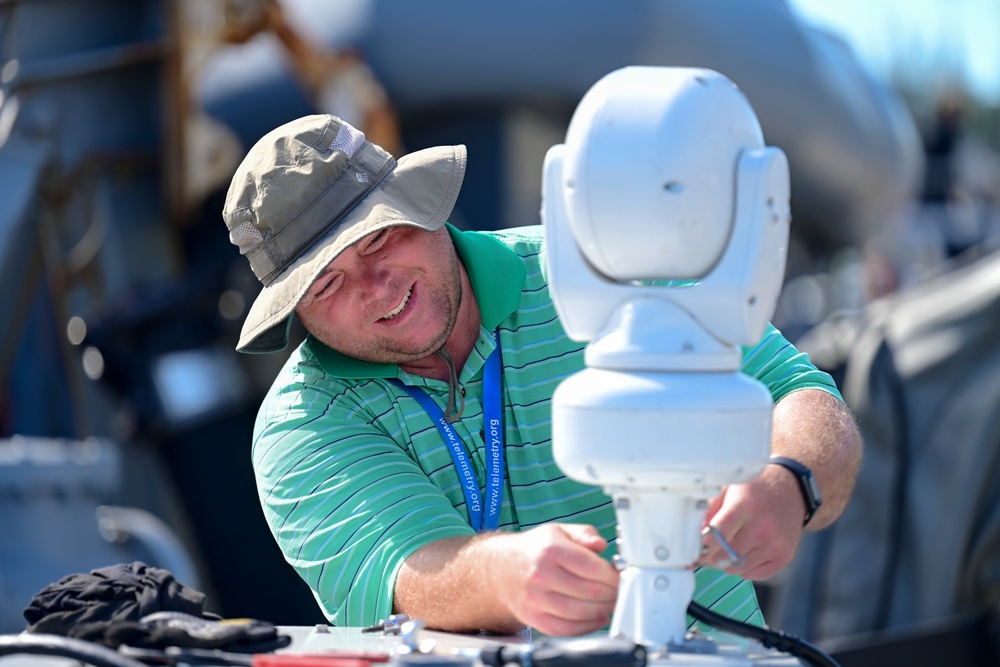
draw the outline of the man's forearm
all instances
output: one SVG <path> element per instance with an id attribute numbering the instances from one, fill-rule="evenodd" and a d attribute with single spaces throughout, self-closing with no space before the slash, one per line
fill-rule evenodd
<path id="1" fill-rule="evenodd" d="M 513 633 L 528 625 L 550 635 L 577 635 L 598 630 L 607 625 L 616 599 L 619 576 L 614 567 L 600 556 L 608 544 L 592 526 L 581 524 L 548 524 L 523 532 L 495 532 L 464 538 L 451 538 L 426 545 L 407 558 L 395 582 L 394 611 L 422 619 L 430 629 L 465 632 L 483 630 L 500 633 Z"/>
<path id="2" fill-rule="evenodd" d="M 491 590 L 493 573 L 488 563 L 492 560 L 490 540 L 498 539 L 498 534 L 440 540 L 424 546 L 406 560 L 397 575 L 393 608 L 394 613 L 405 613 L 412 618 L 419 618 L 435 629 L 457 632 L 469 632 L 483 630 L 505 634 L 515 632 L 523 627 Z"/>
<path id="3" fill-rule="evenodd" d="M 820 490 L 822 504 L 808 525 L 807 530 L 818 530 L 831 524 L 841 515 L 851 496 L 860 465 L 862 454 L 862 440 L 853 416 L 844 404 L 834 396 L 821 390 L 804 389 L 789 394 L 776 404 L 772 424 L 772 454 L 792 458 L 811 468 Z M 784 474 L 769 469 L 769 474 Z"/>

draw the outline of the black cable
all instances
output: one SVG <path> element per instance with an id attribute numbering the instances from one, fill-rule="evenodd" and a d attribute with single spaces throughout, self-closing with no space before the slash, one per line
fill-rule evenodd
<path id="1" fill-rule="evenodd" d="M 479 658 L 482 663 L 490 667 L 508 667 L 515 665 L 522 667 L 647 667 L 647 652 L 645 647 L 629 640 L 611 637 L 599 638 L 583 638 L 572 639 L 544 639 L 534 642 L 530 648 L 526 649 L 502 645 L 494 647 L 484 647 L 480 649 Z"/>
<path id="2" fill-rule="evenodd" d="M 803 659 L 817 667 L 841 667 L 833 658 L 806 640 L 764 627 L 760 627 L 732 619 L 712 611 L 691 601 L 686 612 L 698 621 L 727 632 L 756 640 L 767 648 L 774 648 L 780 651 Z"/>
<path id="3" fill-rule="evenodd" d="M 22 654 L 45 655 L 71 658 L 98 667 L 147 667 L 144 663 L 123 655 L 108 647 L 85 640 L 56 635 L 37 633 L 21 633 L 23 634 L 0 635 L 0 656 Z"/>

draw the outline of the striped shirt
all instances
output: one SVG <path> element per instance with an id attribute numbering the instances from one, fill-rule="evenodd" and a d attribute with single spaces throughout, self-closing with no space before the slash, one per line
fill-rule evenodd
<path id="1" fill-rule="evenodd" d="M 264 401 L 255 426 L 252 457 L 261 503 L 268 523 L 284 555 L 310 587 L 327 617 L 336 625 L 370 625 L 391 614 L 395 577 L 401 564 L 412 552 L 436 540 L 473 534 L 459 475 L 441 435 L 423 408 L 390 380 L 420 387 L 443 409 L 448 397 L 448 382 L 408 374 L 393 364 L 372 364 L 343 356 L 309 337 L 291 354 Z M 526 227 L 496 232 L 461 232 L 448 227 L 470 279 L 482 316 L 481 334 L 458 378 L 465 398 L 464 413 L 452 426 L 465 445 L 481 489 L 487 476 L 483 412 L 483 367 L 495 344 L 492 331 L 498 331 L 502 355 L 506 471 L 499 529 L 517 532 L 551 522 L 592 524 L 611 545 L 606 556 L 615 554 L 615 512 L 604 490 L 568 479 L 554 462 L 551 443 L 551 397 L 559 382 L 584 367 L 583 344 L 569 340 L 560 324 L 546 281 L 542 228 Z M 759 345 L 744 350 L 744 371 L 765 383 L 775 400 L 797 389 L 816 386 L 839 396 L 831 378 L 818 370 L 771 326 Z M 759 624 L 763 622 L 751 582 L 704 567 L 696 572 L 696 601 L 720 613 Z"/>

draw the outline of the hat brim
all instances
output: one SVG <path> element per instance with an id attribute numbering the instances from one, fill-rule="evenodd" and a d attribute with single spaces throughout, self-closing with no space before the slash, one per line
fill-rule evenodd
<path id="1" fill-rule="evenodd" d="M 434 147 L 414 152 L 400 158 L 396 166 L 373 191 L 365 197 L 335 225 L 258 294 L 245 320 L 236 350 L 247 353 L 265 353 L 281 351 L 287 346 L 291 315 L 312 284 L 329 263 L 351 245 L 368 235 L 391 226 L 406 225 L 432 231 L 440 229 L 451 214 L 463 181 L 466 167 L 466 149 L 464 145 Z"/>

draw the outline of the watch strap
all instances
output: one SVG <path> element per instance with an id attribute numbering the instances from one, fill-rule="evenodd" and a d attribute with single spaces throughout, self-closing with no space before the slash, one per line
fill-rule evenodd
<path id="1" fill-rule="evenodd" d="M 768 463 L 782 466 L 794 474 L 798 483 L 806 508 L 806 512 L 803 527 L 808 525 L 815 513 L 821 505 L 822 501 L 817 484 L 810 468 L 800 462 L 790 458 L 781 456 L 771 456 Z"/>

